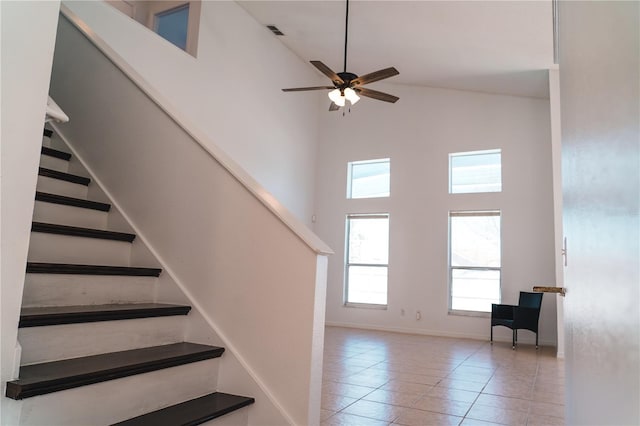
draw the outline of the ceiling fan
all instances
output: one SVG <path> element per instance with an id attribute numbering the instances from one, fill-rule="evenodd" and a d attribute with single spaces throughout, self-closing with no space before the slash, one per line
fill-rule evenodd
<path id="1" fill-rule="evenodd" d="M 324 86 L 293 88 L 281 89 L 285 92 L 305 91 L 334 89 L 327 94 L 331 100 L 329 111 L 335 111 L 344 106 L 348 100 L 352 105 L 359 101 L 360 95 L 387 102 L 394 103 L 400 98 L 393 95 L 362 87 L 363 85 L 391 77 L 400 74 L 395 68 L 391 67 L 360 76 L 347 71 L 347 52 L 348 30 L 349 6 L 349 0 L 346 0 L 345 38 L 344 51 L 344 71 L 337 73 L 332 70 L 321 61 L 315 60 L 310 61 L 317 69 L 331 79 L 333 86 Z"/>

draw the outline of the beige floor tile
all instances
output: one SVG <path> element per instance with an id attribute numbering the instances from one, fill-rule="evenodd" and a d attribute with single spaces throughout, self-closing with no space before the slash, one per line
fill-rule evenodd
<path id="1" fill-rule="evenodd" d="M 491 385 L 512 386 L 521 386 L 529 388 L 533 388 L 535 377 L 522 376 L 516 375 L 504 375 L 500 376 L 496 375 L 487 383 Z"/>
<path id="2" fill-rule="evenodd" d="M 451 372 L 448 378 L 456 379 L 466 381 L 476 381 L 486 383 L 490 380 L 495 373 L 495 370 L 492 368 L 484 368 L 469 366 L 462 365 Z"/>
<path id="3" fill-rule="evenodd" d="M 414 383 L 424 384 L 433 386 L 439 383 L 442 379 L 442 377 L 411 373 L 401 373 L 397 372 L 392 374 L 392 379 L 401 381 L 405 382 Z"/>
<path id="4" fill-rule="evenodd" d="M 377 388 L 383 385 L 389 381 L 389 380 L 383 377 L 371 377 L 364 375 L 357 374 L 354 374 L 343 377 L 337 379 L 338 382 L 356 385 L 360 386 Z"/>
<path id="5" fill-rule="evenodd" d="M 416 400 L 420 398 L 420 396 L 412 393 L 405 393 L 386 390 L 378 389 L 363 397 L 364 400 L 377 402 L 399 406 L 412 407 Z"/>
<path id="6" fill-rule="evenodd" d="M 484 393 L 503 396 L 522 399 L 531 399 L 532 395 L 532 389 L 529 385 L 522 383 L 508 383 L 510 384 L 494 383 L 490 382 L 490 383 L 486 385 L 482 392 Z"/>
<path id="7" fill-rule="evenodd" d="M 531 402 L 528 400 L 501 396 L 482 393 L 479 396 L 475 402 L 476 404 L 511 410 L 519 411 L 527 413 L 529 410 Z"/>
<path id="8" fill-rule="evenodd" d="M 367 369 L 364 367 L 360 367 L 352 366 L 341 364 L 333 364 L 331 365 L 323 366 L 323 371 L 326 372 L 338 373 L 342 376 L 347 376 L 360 373 Z"/>
<path id="9" fill-rule="evenodd" d="M 322 426 L 387 426 L 390 422 L 377 420 L 370 418 L 364 417 L 343 413 L 338 413 L 321 422 Z"/>
<path id="10" fill-rule="evenodd" d="M 532 401 L 531 406 L 530 413 L 536 415 L 550 416 L 559 418 L 563 419 L 565 415 L 565 406 L 556 404 L 536 401 Z"/>
<path id="11" fill-rule="evenodd" d="M 406 382 L 398 380 L 392 380 L 381 386 L 381 389 L 393 391 L 397 392 L 410 393 L 421 395 L 424 394 L 433 388 L 434 386 L 417 383 Z"/>
<path id="12" fill-rule="evenodd" d="M 334 381 L 339 379 L 343 377 L 343 375 L 341 372 L 324 369 L 323 372 L 323 381 Z"/>
<path id="13" fill-rule="evenodd" d="M 418 426 L 449 426 L 447 425 L 455 426 L 459 425 L 463 417 L 459 417 L 426 411 L 408 408 L 404 408 L 399 411 L 398 418 L 394 421 L 393 425 Z"/>
<path id="14" fill-rule="evenodd" d="M 485 386 L 487 382 L 479 382 L 462 380 L 446 378 L 441 381 L 438 385 L 440 387 L 444 387 L 463 390 L 476 392 L 480 392 Z"/>
<path id="15" fill-rule="evenodd" d="M 555 417 L 549 416 L 530 414 L 528 419 L 527 426 L 564 426 L 565 424 L 564 419 Z"/>
<path id="16" fill-rule="evenodd" d="M 448 399 L 456 401 L 469 402 L 474 402 L 480 393 L 475 392 L 451 388 L 443 387 L 436 386 L 430 391 L 425 395 L 427 396 L 439 398 L 444 399 Z"/>
<path id="17" fill-rule="evenodd" d="M 337 412 L 350 405 L 357 401 L 358 399 L 327 393 L 323 393 L 321 400 L 321 408 L 329 411 Z"/>
<path id="18" fill-rule="evenodd" d="M 550 403 L 561 405 L 565 405 L 565 396 L 563 391 L 562 393 L 558 392 L 546 391 L 534 390 L 531 395 L 531 399 L 534 401 Z"/>
<path id="19" fill-rule="evenodd" d="M 324 381 L 322 389 L 323 393 L 329 393 L 359 399 L 375 390 L 377 388 L 371 387 L 366 387 L 362 386 L 330 381 Z"/>
<path id="20" fill-rule="evenodd" d="M 390 422 L 394 421 L 398 414 L 400 407 L 389 404 L 363 400 L 359 400 L 343 410 L 344 413 Z"/>
<path id="21" fill-rule="evenodd" d="M 414 402 L 413 408 L 428 411 L 455 416 L 464 417 L 469 409 L 471 408 L 472 404 L 471 402 L 454 401 L 454 400 L 429 397 L 423 397 Z"/>
<path id="22" fill-rule="evenodd" d="M 468 418 L 469 417 L 465 418 L 464 419 L 460 425 L 461 426 L 492 426 L 501 425 L 498 423 L 488 422 L 480 420 Z"/>
<path id="23" fill-rule="evenodd" d="M 335 412 L 330 410 L 321 409 L 320 412 L 320 420 L 323 421 L 327 419 L 331 416 L 335 414 Z"/>
<path id="24" fill-rule="evenodd" d="M 456 370 L 447 376 L 448 379 L 458 380 L 468 382 L 476 382 L 484 385 L 488 383 L 491 377 L 491 375 L 472 373 L 461 371 Z"/>
<path id="25" fill-rule="evenodd" d="M 527 418 L 527 414 L 523 412 L 493 407 L 474 404 L 471 409 L 467 414 L 468 419 L 469 418 L 486 421 L 500 424 L 517 426 L 526 425 Z"/>
<path id="26" fill-rule="evenodd" d="M 500 342 L 493 345 L 481 341 L 332 327 L 326 327 L 321 416 L 323 426 L 370 426 L 387 425 L 392 422 L 399 425 L 437 425 L 458 424 L 467 425 L 522 424 L 555 426 L 563 423 L 564 407 L 564 363 L 556 358 L 553 348 L 542 347 L 537 351 L 530 345 L 520 345 L 514 352 L 509 344 Z"/>
<path id="27" fill-rule="evenodd" d="M 459 367 L 454 371 L 460 371 L 477 374 L 481 374 L 490 377 L 496 372 L 496 368 L 492 367 L 480 367 L 476 365 L 467 365 L 466 362 Z"/>
<path id="28" fill-rule="evenodd" d="M 547 381 L 542 381 L 536 380 L 534 387 L 534 391 L 560 393 L 564 388 L 564 381 L 551 382 Z"/>

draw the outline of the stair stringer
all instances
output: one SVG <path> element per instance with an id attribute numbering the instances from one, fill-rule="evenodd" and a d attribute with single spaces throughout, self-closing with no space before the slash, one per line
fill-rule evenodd
<path id="1" fill-rule="evenodd" d="M 62 142 L 54 145 L 59 146 L 66 146 L 80 165 L 74 166 L 74 172 L 82 171 L 92 178 L 95 187 L 93 195 L 98 199 L 110 202 L 113 208 L 109 216 L 114 215 L 114 221 L 110 225 L 119 224 L 118 229 L 136 234 L 136 239 L 131 251 L 131 264 L 159 266 L 164 271 L 156 281 L 154 303 L 183 303 L 191 305 L 192 309 L 185 321 L 185 340 L 197 343 L 226 347 L 225 356 L 217 361 L 219 365 L 218 370 L 225 369 L 226 384 L 224 388 L 219 386 L 219 390 L 248 395 L 252 395 L 256 401 L 249 409 L 239 410 L 249 412 L 249 414 L 234 414 L 233 419 L 243 419 L 248 416 L 248 425 L 269 425 L 296 424 L 258 376 L 238 352 L 237 348 L 220 330 L 212 318 L 203 314 L 203 309 L 197 299 L 191 295 L 185 285 L 180 281 L 164 259 L 150 244 L 144 234 L 129 217 L 117 200 L 107 189 L 66 136 L 61 126 L 51 123 L 51 127 L 55 130 L 54 137 L 59 137 Z M 212 424 L 229 421 L 224 417 L 208 422 Z M 216 377 L 220 377 L 219 371 Z"/>

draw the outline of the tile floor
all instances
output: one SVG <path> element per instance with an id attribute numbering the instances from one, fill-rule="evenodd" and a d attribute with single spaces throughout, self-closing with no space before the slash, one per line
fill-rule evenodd
<path id="1" fill-rule="evenodd" d="M 324 426 L 433 425 L 564 425 L 564 363 L 555 357 L 555 348 L 541 347 L 537 352 L 532 345 L 521 345 L 514 351 L 509 343 L 493 343 L 473 340 L 413 335 L 333 327 L 326 327 L 321 420 Z"/>

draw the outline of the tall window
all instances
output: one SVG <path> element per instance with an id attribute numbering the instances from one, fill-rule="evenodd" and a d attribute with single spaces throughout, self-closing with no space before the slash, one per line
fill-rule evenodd
<path id="1" fill-rule="evenodd" d="M 347 215 L 346 229 L 345 305 L 359 305 L 361 304 L 387 306 L 387 285 L 389 241 L 389 214 L 361 215 Z"/>
<path id="2" fill-rule="evenodd" d="M 495 192 L 501 192 L 502 188 L 501 163 L 501 149 L 491 150 L 456 153 L 449 154 L 449 193 L 453 194 L 462 193 Z"/>
<path id="3" fill-rule="evenodd" d="M 450 268 L 450 310 L 457 311 L 491 312 L 491 303 L 500 303 L 501 249 L 500 211 L 456 211 L 449 214 L 450 228 L 450 252 L 449 256 Z"/>
<path id="4" fill-rule="evenodd" d="M 390 158 L 384 159 L 349 162 L 348 167 L 347 198 L 351 199 L 362 198 L 389 197 L 390 193 Z"/>

